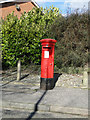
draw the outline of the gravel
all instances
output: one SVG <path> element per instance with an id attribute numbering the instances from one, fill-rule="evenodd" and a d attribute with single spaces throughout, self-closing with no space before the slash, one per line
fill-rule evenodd
<path id="1" fill-rule="evenodd" d="M 6 70 L 2 76 L 2 81 L 3 85 L 5 83 L 17 82 L 20 83 L 20 82 L 24 84 L 27 83 L 27 84 L 30 83 L 34 86 L 36 85 L 37 86 L 41 85 L 40 84 L 40 74 L 31 73 L 29 72 L 31 71 L 27 70 L 22 71 L 21 76 L 21 80 L 19 81 L 15 80 L 17 79 L 17 72 L 15 71 L 10 71 L 8 70 L 7 72 Z M 79 87 L 79 88 L 83 86 L 83 82 L 82 84 L 83 79 L 83 75 L 73 74 L 67 74 L 63 73 L 61 76 L 60 74 L 57 80 L 56 85 L 56 86 L 63 87 Z"/>

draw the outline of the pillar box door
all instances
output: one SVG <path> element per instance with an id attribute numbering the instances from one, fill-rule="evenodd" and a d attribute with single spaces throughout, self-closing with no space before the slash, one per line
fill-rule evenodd
<path id="1" fill-rule="evenodd" d="M 43 44 L 41 44 L 42 46 L 42 50 L 41 65 L 41 75 L 40 88 L 43 89 L 52 89 L 54 84 L 53 73 L 54 75 L 54 49 L 56 41 L 57 40 L 49 39 L 43 39 L 39 41 Z"/>

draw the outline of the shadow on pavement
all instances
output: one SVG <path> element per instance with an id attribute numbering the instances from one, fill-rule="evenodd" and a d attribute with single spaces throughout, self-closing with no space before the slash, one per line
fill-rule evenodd
<path id="1" fill-rule="evenodd" d="M 12 82 L 16 81 L 17 78 L 16 78 L 13 80 L 9 81 L 6 83 L 1 86 L 4 86 Z M 21 80 L 27 77 L 28 75 L 29 77 L 29 74 L 25 74 L 27 75 L 22 76 L 20 80 Z"/>
<path id="2" fill-rule="evenodd" d="M 41 101 L 47 92 L 47 91 L 46 89 L 40 98 L 35 105 L 34 110 L 28 117 L 27 119 L 26 117 L 26 120 L 30 120 L 36 113 L 38 110 L 38 106 Z"/>
<path id="3" fill-rule="evenodd" d="M 28 74 L 27 74 L 22 77 L 21 77 L 20 81 L 21 80 L 27 77 L 28 76 L 30 75 Z"/>
<path id="4" fill-rule="evenodd" d="M 16 79 L 9 81 L 6 83 L 2 85 L 2 87 L 14 81 L 16 81 Z"/>
<path id="5" fill-rule="evenodd" d="M 58 79 L 62 74 L 63 73 L 58 74 L 60 73 L 54 73 L 54 88 L 56 84 L 56 83 L 58 80 Z"/>
<path id="6" fill-rule="evenodd" d="M 26 118 L 26 120 L 30 120 L 36 113 L 38 110 L 38 106 L 41 101 L 47 92 L 47 91 L 46 89 L 40 98 L 35 105 L 34 110 L 29 116 L 30 117 Z M 54 74 L 54 85 L 53 89 L 55 86 L 56 82 L 57 82 L 60 75 L 61 75 L 63 74 L 55 73 Z"/>

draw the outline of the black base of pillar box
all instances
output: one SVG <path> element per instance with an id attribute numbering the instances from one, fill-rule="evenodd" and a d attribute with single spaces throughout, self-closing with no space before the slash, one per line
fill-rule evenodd
<path id="1" fill-rule="evenodd" d="M 54 79 L 52 78 L 40 78 L 41 82 L 40 80 L 40 89 L 46 90 L 50 90 L 54 88 Z"/>

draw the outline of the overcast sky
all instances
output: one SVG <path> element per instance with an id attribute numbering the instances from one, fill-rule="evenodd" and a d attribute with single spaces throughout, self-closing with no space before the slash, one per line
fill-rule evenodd
<path id="1" fill-rule="evenodd" d="M 72 11 L 73 11 L 78 8 L 81 10 L 82 9 L 83 10 L 87 10 L 88 8 L 88 3 L 90 0 L 34 0 L 40 5 L 38 6 L 42 6 L 44 8 L 47 6 L 48 7 L 53 5 L 54 6 L 59 8 L 62 12 L 62 14 L 66 14 L 68 8 L 69 8 L 69 12 Z"/>

